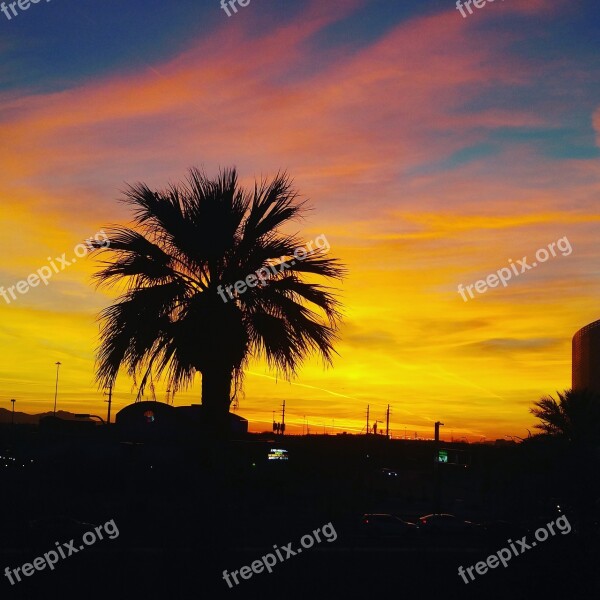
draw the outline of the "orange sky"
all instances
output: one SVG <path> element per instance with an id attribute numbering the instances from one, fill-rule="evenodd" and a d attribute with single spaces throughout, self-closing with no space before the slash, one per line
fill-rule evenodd
<path id="1" fill-rule="evenodd" d="M 238 412 L 249 419 L 253 430 L 269 429 L 272 414 L 286 398 L 288 432 L 301 431 L 305 416 L 313 430 L 361 431 L 368 403 L 373 418 L 383 420 L 386 404 L 392 404 L 392 433 L 431 436 L 436 419 L 445 422 L 444 435 L 477 440 L 524 434 L 534 423 L 527 410 L 538 397 L 570 386 L 570 338 L 577 329 L 600 316 L 598 275 L 600 271 L 597 148 L 600 136 L 600 109 L 588 99 L 592 74 L 575 50 L 545 56 L 535 50 L 574 14 L 567 2 L 544 0 L 490 7 L 468 19 L 458 17 L 452 3 L 424 13 L 401 15 L 387 29 L 355 42 L 350 35 L 325 44 L 326 33 L 344 24 L 370 3 L 356 0 L 329 7 L 311 1 L 296 15 L 257 30 L 259 6 L 233 19 L 218 18 L 213 30 L 160 59 L 142 60 L 47 89 L 15 88 L 0 91 L 1 187 L 0 286 L 9 287 L 63 253 L 72 259 L 74 245 L 112 223 L 125 223 L 131 217 L 117 199 L 126 182 L 143 181 L 156 188 L 181 178 L 193 164 L 214 175 L 219 166 L 237 165 L 245 183 L 286 168 L 314 209 L 299 226 L 307 240 L 325 233 L 333 254 L 349 266 L 349 276 L 340 287 L 346 314 L 334 367 L 325 371 L 317 360 L 308 360 L 294 382 L 277 381 L 260 361 L 251 365 Z M 59 409 L 105 414 L 106 406 L 92 381 L 98 326 L 94 318 L 111 297 L 90 284 L 94 261 L 83 258 L 9 304 L 0 298 L 0 405 L 10 409 L 10 398 L 17 398 L 17 411 L 40 412 L 52 409 L 56 360 L 61 361 Z M 567 235 L 573 250 L 465 303 L 456 286 L 470 284 Z M 114 407 L 117 411 L 134 399 L 131 383 L 124 377 L 117 382 Z M 200 381 L 176 398 L 177 405 L 199 401 Z M 156 398 L 163 401 L 166 389 L 159 383 Z"/>

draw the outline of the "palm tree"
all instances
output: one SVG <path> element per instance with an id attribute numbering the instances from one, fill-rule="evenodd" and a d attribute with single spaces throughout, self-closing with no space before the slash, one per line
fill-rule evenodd
<path id="1" fill-rule="evenodd" d="M 534 426 L 547 434 L 563 436 L 570 441 L 582 443 L 598 443 L 600 439 L 600 397 L 592 391 L 586 390 L 575 390 L 569 389 L 562 393 L 558 392 L 558 401 L 551 396 L 542 397 L 539 401 L 535 402 L 529 412 L 542 421 Z"/>
<path id="2" fill-rule="evenodd" d="M 139 397 L 155 377 L 165 376 L 172 392 L 189 387 L 198 371 L 202 377 L 202 404 L 215 430 L 225 428 L 230 404 L 241 388 L 244 369 L 251 358 L 265 357 L 270 367 L 288 379 L 295 374 L 303 359 L 315 350 L 327 365 L 332 363 L 333 345 L 341 317 L 337 298 L 330 288 L 304 279 L 306 275 L 342 279 L 346 269 L 335 259 L 327 258 L 323 247 L 311 249 L 303 260 L 290 261 L 295 250 L 304 245 L 298 236 L 282 233 L 282 226 L 301 216 L 304 209 L 286 173 L 279 173 L 270 181 L 255 182 L 252 192 L 239 187 L 236 169 L 223 169 L 214 180 L 195 168 L 190 170 L 185 182 L 156 192 L 141 182 L 126 189 L 123 200 L 134 209 L 134 228 L 117 226 L 108 228 L 108 242 L 95 244 L 97 251 L 111 254 L 95 277 L 99 285 L 123 284 L 124 288 L 116 302 L 102 311 L 96 378 L 101 387 L 113 385 L 122 366 L 138 385 Z M 222 291 L 263 267 L 281 265 L 281 271 L 241 293 L 242 287 L 230 289 L 227 296 Z"/>

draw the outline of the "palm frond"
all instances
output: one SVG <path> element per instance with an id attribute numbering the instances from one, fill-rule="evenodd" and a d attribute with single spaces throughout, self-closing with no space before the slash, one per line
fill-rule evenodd
<path id="1" fill-rule="evenodd" d="M 221 170 L 214 180 L 198 169 L 190 169 L 186 182 L 155 192 L 142 182 L 126 188 L 123 200 L 133 207 L 135 229 L 117 226 L 109 229 L 108 244 L 95 244 L 94 249 L 110 256 L 95 275 L 98 285 L 126 284 L 125 293 L 100 314 L 101 330 L 96 376 L 101 387 L 114 382 L 121 367 L 137 380 L 140 395 L 157 377 L 165 376 L 173 392 L 190 385 L 198 372 L 204 377 L 214 372 L 231 374 L 234 398 L 241 390 L 244 368 L 250 359 L 264 356 L 271 368 L 287 377 L 293 376 L 304 359 L 313 352 L 319 354 L 327 365 L 332 363 L 336 333 L 341 317 L 339 300 L 332 289 L 304 280 L 304 276 L 340 279 L 347 273 L 344 266 L 319 247 L 307 252 L 302 260 L 293 258 L 295 250 L 303 245 L 300 235 L 281 232 L 281 228 L 302 215 L 304 207 L 286 172 L 256 184 L 250 193 L 239 186 L 236 168 Z M 231 302 L 223 302 L 217 290 L 234 285 L 267 265 L 279 265 L 281 270 L 262 284 L 237 293 Z M 232 397 L 218 400 L 228 407 Z M 219 382 L 215 389 L 227 389 Z"/>

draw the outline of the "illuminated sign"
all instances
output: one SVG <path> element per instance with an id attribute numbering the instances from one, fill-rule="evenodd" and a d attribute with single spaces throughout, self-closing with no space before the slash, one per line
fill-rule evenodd
<path id="1" fill-rule="evenodd" d="M 442 463 L 448 463 L 448 451 L 446 450 L 439 450 L 437 460 L 437 462 Z"/>
<path id="2" fill-rule="evenodd" d="M 288 460 L 288 451 L 284 449 L 276 448 L 271 448 L 268 454 L 268 460 Z"/>

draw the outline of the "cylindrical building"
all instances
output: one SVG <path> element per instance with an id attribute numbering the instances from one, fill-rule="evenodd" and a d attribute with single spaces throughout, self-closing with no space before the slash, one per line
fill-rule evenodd
<path id="1" fill-rule="evenodd" d="M 585 326 L 575 333 L 572 342 L 572 389 L 577 390 L 588 389 L 600 394 L 600 319 L 594 322 Z"/>

